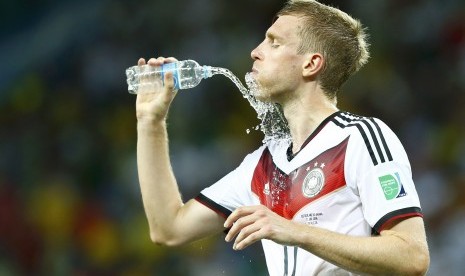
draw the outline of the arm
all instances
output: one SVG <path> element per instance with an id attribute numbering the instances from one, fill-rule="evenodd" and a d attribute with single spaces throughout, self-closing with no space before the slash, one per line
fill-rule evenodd
<path id="1" fill-rule="evenodd" d="M 251 206 L 236 209 L 226 221 L 224 227 L 232 227 L 225 239 L 230 242 L 237 235 L 233 246 L 234 250 L 240 250 L 261 239 L 269 239 L 284 245 L 296 246 L 308 251 L 344 269 L 358 273 L 377 275 L 425 275 L 429 265 L 429 255 L 423 221 L 421 217 L 414 217 L 399 221 L 391 226 L 389 230 L 381 231 L 380 236 L 372 237 L 362 237 L 350 236 L 284 219 L 263 206 Z"/>
<path id="2" fill-rule="evenodd" d="M 165 76 L 165 86 L 159 91 L 150 91 L 154 93 L 140 93 L 137 97 L 137 131 L 138 135 L 137 146 L 137 158 L 139 179 L 145 212 L 149 223 L 151 240 L 156 243 L 173 246 L 182 244 L 222 231 L 224 219 L 208 208 L 194 200 L 183 203 L 170 163 L 168 147 L 168 138 L 166 126 L 166 118 L 169 107 L 176 94 L 173 90 L 173 81 L 172 74 L 168 73 Z M 149 59 L 148 65 L 160 65 L 166 62 L 175 62 L 174 58 Z M 138 65 L 145 65 L 145 59 L 140 59 Z"/>

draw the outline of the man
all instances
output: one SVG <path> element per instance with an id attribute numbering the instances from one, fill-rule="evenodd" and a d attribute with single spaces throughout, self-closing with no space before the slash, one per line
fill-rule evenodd
<path id="1" fill-rule="evenodd" d="M 280 104 L 289 126 L 292 143 L 270 141 L 246 157 L 240 166 L 215 184 L 203 190 L 197 198 L 183 204 L 169 160 L 166 117 L 174 95 L 172 74 L 165 74 L 165 87 L 151 94 L 137 95 L 138 142 L 137 149 L 140 184 L 152 240 L 158 244 L 176 246 L 227 230 L 225 241 L 233 241 L 234 250 L 240 250 L 257 241 L 262 242 L 270 275 L 347 275 L 362 274 L 385 275 L 424 275 L 429 267 L 429 255 L 420 205 L 411 176 L 409 161 L 400 142 L 392 131 L 378 119 L 361 117 L 337 110 L 336 95 L 342 84 L 368 60 L 368 53 L 364 32 L 359 22 L 340 10 L 323 5 L 315 1 L 295 0 L 287 3 L 266 33 L 265 40 L 250 54 L 254 61 L 252 75 L 261 88 L 255 96 L 260 100 Z M 177 61 L 173 58 L 151 58 L 147 64 L 156 65 Z M 140 58 L 138 65 L 145 65 L 145 60 Z"/>

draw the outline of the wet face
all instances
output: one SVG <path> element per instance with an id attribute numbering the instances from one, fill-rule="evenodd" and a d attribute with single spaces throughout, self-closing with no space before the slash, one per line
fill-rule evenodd
<path id="1" fill-rule="evenodd" d="M 295 91 L 303 80 L 302 73 L 302 68 L 304 61 L 304 56 L 297 54 L 297 50 L 300 43 L 300 38 L 298 34 L 301 27 L 300 18 L 293 16 L 285 15 L 279 17 L 267 31 L 264 40 L 251 52 L 251 56 L 254 61 L 252 72 L 253 76 L 262 88 L 255 96 L 260 100 L 264 101 L 281 102 Z"/>

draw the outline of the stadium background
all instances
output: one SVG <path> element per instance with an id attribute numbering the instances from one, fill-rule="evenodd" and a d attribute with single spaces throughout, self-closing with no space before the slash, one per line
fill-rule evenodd
<path id="1" fill-rule="evenodd" d="M 162 55 L 195 60 L 202 64 L 228 68 L 242 79 L 251 66 L 250 51 L 263 39 L 264 33 L 283 1 L 273 0 L 112 1 L 106 0 L 57 1 L 52 0 L 36 1 L 1 1 L 0 8 L 0 275 L 264 275 L 266 270 L 260 244 L 236 253 L 218 236 L 176 249 L 165 249 L 150 243 L 137 180 L 135 151 L 136 143 L 135 96 L 127 94 L 124 69 L 136 63 L 138 58 Z M 423 205 L 432 259 L 430 275 L 461 275 L 465 269 L 465 200 L 465 2 L 458 0 L 403 1 L 399 0 L 345 1 L 322 1 L 339 7 L 361 20 L 369 28 L 372 57 L 368 65 L 345 86 L 340 98 L 340 107 L 348 111 L 381 118 L 396 131 L 408 152 L 413 168 L 413 175 Z M 180 92 L 172 107 L 169 120 L 172 162 L 184 198 L 188 199 L 238 165 L 242 157 L 260 144 L 262 137 L 256 130 L 246 135 L 246 130 L 258 124 L 255 113 L 232 83 L 222 76 L 214 76 L 193 89 Z"/>

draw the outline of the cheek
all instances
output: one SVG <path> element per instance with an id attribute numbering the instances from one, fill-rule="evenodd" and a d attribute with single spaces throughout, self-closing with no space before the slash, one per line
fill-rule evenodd
<path id="1" fill-rule="evenodd" d="M 287 58 L 283 58 L 280 60 L 272 63 L 262 69 L 257 79 L 261 85 L 265 88 L 271 89 L 272 88 L 280 90 L 284 88 L 291 88 L 288 86 L 293 86 L 297 82 L 301 75 L 301 68 L 297 60 Z"/>
<path id="2" fill-rule="evenodd" d="M 302 74 L 302 71 L 301 66 L 299 66 L 296 62 L 289 67 L 287 69 L 283 70 L 286 77 L 289 81 L 296 81 L 301 78 Z"/>

